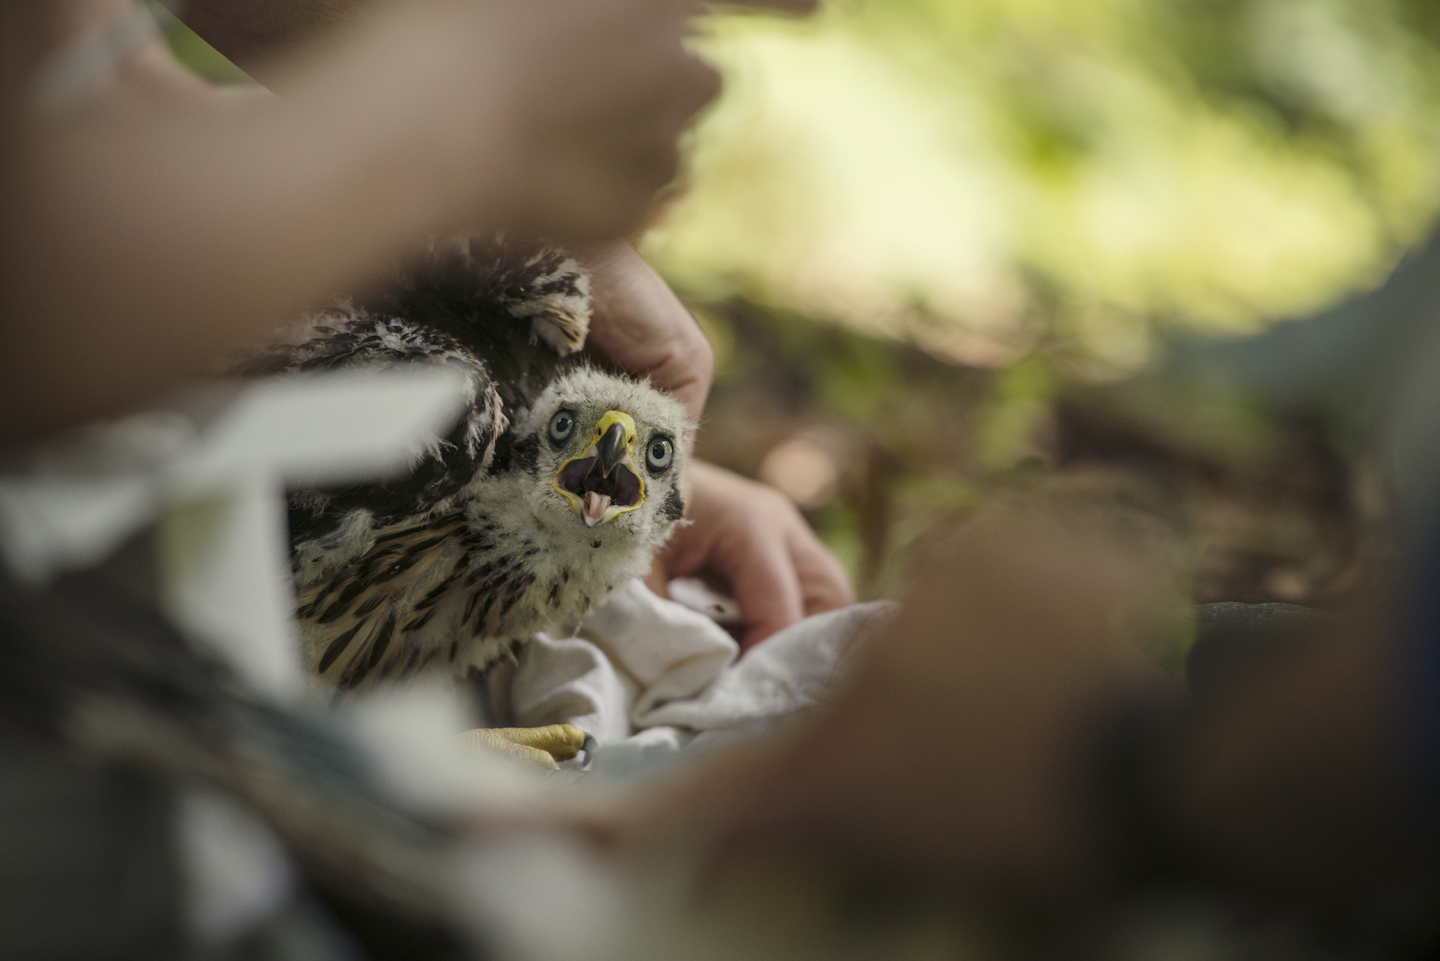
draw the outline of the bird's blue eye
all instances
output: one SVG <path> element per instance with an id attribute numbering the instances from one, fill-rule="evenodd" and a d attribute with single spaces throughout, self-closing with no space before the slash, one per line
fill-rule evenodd
<path id="1" fill-rule="evenodd" d="M 651 440 L 646 452 L 646 465 L 650 472 L 657 475 L 665 472 L 671 465 L 673 458 L 673 443 L 668 437 L 658 437 Z"/>
<path id="2" fill-rule="evenodd" d="M 550 423 L 549 430 L 549 438 L 556 447 L 563 445 L 574 433 L 575 425 L 575 418 L 571 412 L 563 410 L 555 414 Z"/>

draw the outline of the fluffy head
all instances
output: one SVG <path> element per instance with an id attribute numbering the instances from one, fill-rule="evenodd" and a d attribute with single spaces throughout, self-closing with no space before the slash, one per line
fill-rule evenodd
<path id="1" fill-rule="evenodd" d="M 535 478 L 529 489 L 535 516 L 554 536 L 588 550 L 601 547 L 658 547 L 682 515 L 686 438 L 692 427 L 680 403 L 652 387 L 648 382 L 583 367 L 567 372 L 548 387 L 514 427 L 513 466 Z"/>

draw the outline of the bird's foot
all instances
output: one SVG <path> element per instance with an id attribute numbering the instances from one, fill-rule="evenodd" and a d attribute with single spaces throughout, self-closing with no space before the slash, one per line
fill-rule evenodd
<path id="1" fill-rule="evenodd" d="M 594 740 L 583 731 L 569 724 L 555 724 L 542 727 L 474 729 L 459 735 L 468 746 L 502 754 L 548 770 L 558 770 L 558 762 L 573 759 L 582 749 L 589 755 L 594 749 Z"/>

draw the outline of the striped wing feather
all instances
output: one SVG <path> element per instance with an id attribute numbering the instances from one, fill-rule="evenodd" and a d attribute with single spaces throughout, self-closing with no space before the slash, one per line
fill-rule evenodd
<path id="1" fill-rule="evenodd" d="M 309 319 L 292 343 L 275 345 L 243 366 L 240 372 L 254 376 L 360 367 L 386 367 L 420 362 L 447 363 L 466 371 L 470 396 L 469 408 L 453 429 L 416 457 L 407 476 L 398 480 L 293 492 L 289 502 L 292 547 L 332 535 L 357 511 L 369 511 L 377 528 L 445 507 L 492 462 L 498 442 L 506 448 L 509 418 L 526 407 L 572 362 L 569 358 L 584 345 L 590 316 L 589 276 L 567 253 L 547 246 L 464 236 L 441 242 L 397 274 L 389 286 L 358 304 L 347 303 Z"/>
<path id="2" fill-rule="evenodd" d="M 502 544 L 493 525 L 472 522 L 462 511 L 450 511 L 421 522 L 405 523 L 382 533 L 357 560 L 303 592 L 298 600 L 310 669 L 343 693 L 377 680 L 402 679 L 433 665 L 469 664 L 494 658 L 509 642 L 506 627 L 536 578 L 524 568 L 538 549 L 527 542 L 515 545 Z"/>
<path id="3" fill-rule="evenodd" d="M 276 348 L 250 366 L 251 372 L 300 373 L 353 367 L 382 368 L 423 362 L 448 364 L 466 373 L 468 400 L 461 417 L 448 432 L 417 453 L 407 474 L 399 479 L 293 492 L 290 498 L 289 522 L 292 546 L 334 533 L 354 510 L 366 510 L 381 524 L 417 517 L 439 507 L 459 493 L 491 461 L 497 439 L 508 425 L 503 405 L 486 364 L 459 341 L 443 333 L 399 319 L 375 316 L 352 308 L 322 314 L 301 343 Z"/>
<path id="4" fill-rule="evenodd" d="M 463 237 L 439 243 L 398 275 L 388 289 L 357 304 L 346 303 L 309 319 L 289 344 L 278 344 L 242 367 L 242 373 L 257 376 L 426 362 L 452 364 L 467 372 L 470 406 L 454 428 L 418 453 L 407 476 L 398 480 L 291 492 L 289 519 L 300 618 L 312 670 L 344 692 L 375 679 L 405 677 L 435 663 L 455 663 L 478 638 L 501 647 L 507 615 L 535 579 L 524 570 L 524 543 L 507 554 L 492 543 L 494 527 L 467 525 L 464 509 L 469 484 L 482 483 L 491 461 L 509 459 L 509 417 L 528 407 L 566 366 L 585 341 L 590 313 L 588 276 L 571 257 L 553 248 Z"/>
<path id="5" fill-rule="evenodd" d="M 590 317 L 589 276 L 571 256 L 555 248 L 494 238 L 458 237 L 438 244 L 402 272 L 396 282 L 381 293 L 366 300 L 364 306 L 372 312 L 400 317 L 457 339 L 483 358 L 506 408 L 512 412 L 529 407 L 585 343 Z"/>

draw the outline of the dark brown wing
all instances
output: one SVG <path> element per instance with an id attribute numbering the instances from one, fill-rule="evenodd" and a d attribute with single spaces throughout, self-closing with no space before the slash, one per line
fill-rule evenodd
<path id="1" fill-rule="evenodd" d="M 438 244 L 400 275 L 399 281 L 384 293 L 366 300 L 364 305 L 373 312 L 404 318 L 453 337 L 484 361 L 508 412 L 526 410 L 585 343 L 590 317 L 589 275 L 570 255 L 554 247 L 472 236 L 456 238 Z"/>
<path id="2" fill-rule="evenodd" d="M 442 509 L 488 466 L 499 442 L 503 450 L 509 417 L 529 406 L 584 344 L 590 314 L 589 277 L 575 260 L 559 249 L 495 238 L 462 237 L 440 242 L 398 274 L 383 292 L 310 318 L 289 344 L 278 345 L 244 365 L 246 375 L 262 375 L 436 361 L 460 366 L 466 373 L 472 390 L 468 412 L 448 435 L 418 456 L 409 475 L 397 481 L 293 492 L 290 499 L 291 548 L 334 536 L 358 522 L 357 512 L 366 512 L 375 529 Z"/>
<path id="3" fill-rule="evenodd" d="M 373 314 L 361 308 L 341 307 L 309 318 L 293 343 L 276 346 L 247 363 L 241 371 L 248 375 L 282 375 L 360 367 L 383 368 L 416 363 L 441 363 L 461 369 L 467 377 L 468 402 L 462 417 L 448 432 L 417 453 L 408 475 L 396 480 L 291 492 L 289 516 L 292 548 L 334 534 L 357 511 L 367 512 L 376 526 L 423 515 L 444 506 L 489 464 L 496 440 L 508 425 L 500 395 L 486 364 L 455 338 L 429 327 L 391 316 Z"/>

